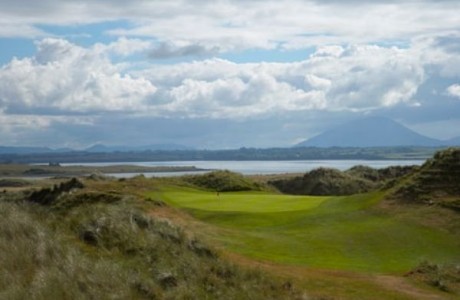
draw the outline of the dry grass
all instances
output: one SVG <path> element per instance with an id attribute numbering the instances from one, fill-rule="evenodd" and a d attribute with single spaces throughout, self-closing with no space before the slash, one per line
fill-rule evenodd
<path id="1" fill-rule="evenodd" d="M 246 268 L 241 268 L 220 258 L 217 252 L 193 236 L 187 234 L 178 226 L 165 218 L 159 218 L 152 212 L 159 207 L 154 203 L 144 201 L 128 193 L 122 195 L 116 190 L 102 190 L 103 185 L 107 188 L 117 186 L 122 190 L 124 186 L 119 182 L 85 182 L 90 187 L 74 192 L 65 192 L 44 206 L 25 200 L 25 194 L 5 194 L 0 196 L 0 299 L 298 299 L 302 295 L 295 287 L 284 288 L 283 282 L 263 273 Z M 133 186 L 138 186 L 143 179 L 133 179 Z M 114 202 L 114 194 L 120 194 Z"/>

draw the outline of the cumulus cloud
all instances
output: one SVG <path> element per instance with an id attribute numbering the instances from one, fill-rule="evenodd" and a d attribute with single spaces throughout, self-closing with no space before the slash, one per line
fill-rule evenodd
<path id="1" fill-rule="evenodd" d="M 448 87 L 447 90 L 448 95 L 455 97 L 460 98 L 460 84 L 455 84 Z"/>
<path id="2" fill-rule="evenodd" d="M 427 78 L 435 75 L 431 69 L 435 66 L 439 69 L 440 76 L 446 76 L 444 70 L 455 55 L 435 47 L 432 39 L 428 42 L 417 41 L 409 48 L 386 47 L 374 45 L 320 46 L 309 58 L 302 61 L 287 63 L 237 63 L 217 58 L 178 64 L 148 65 L 141 70 L 131 70 L 111 61 L 111 54 L 126 55 L 151 48 L 151 43 L 143 40 L 124 38 L 109 44 L 98 44 L 85 48 L 61 39 L 47 38 L 37 43 L 37 52 L 32 58 L 14 59 L 0 69 L 0 108 L 4 113 L 69 114 L 75 113 L 96 114 L 103 112 L 122 112 L 160 117 L 205 118 L 217 118 L 238 119 L 280 114 L 297 111 L 368 111 L 400 105 L 416 106 L 422 105 L 414 97 Z M 450 94 L 456 94 L 456 85 L 449 89 Z"/>
<path id="3" fill-rule="evenodd" d="M 15 59 L 0 69 L 0 106 L 5 112 L 16 113 L 26 113 L 30 111 L 41 113 L 95 112 L 100 111 L 136 111 L 142 109 L 145 99 L 155 93 L 156 87 L 150 82 L 143 78 L 135 78 L 128 74 L 123 74 L 121 68 L 111 62 L 107 56 L 92 48 L 88 49 L 80 47 L 61 39 L 46 38 L 37 44 L 37 53 L 33 58 Z"/>
<path id="4" fill-rule="evenodd" d="M 419 54 L 421 63 L 428 67 L 439 76 L 446 78 L 454 78 L 460 76 L 460 32 L 456 31 L 457 32 L 451 32 L 434 34 L 421 36 L 413 39 L 411 47 L 413 51 Z"/>
<path id="5" fill-rule="evenodd" d="M 146 53 L 156 45 L 143 39 L 121 38 L 111 43 L 82 47 L 62 39 L 46 38 L 36 43 L 37 50 L 34 56 L 14 60 L 0 68 L 0 113 L 1 137 L 13 138 L 14 132 L 59 132 L 58 127 L 65 128 L 69 137 L 73 134 L 88 137 L 95 134 L 90 124 L 98 124 L 101 135 L 106 135 L 110 124 L 122 122 L 121 129 L 131 130 L 140 124 L 137 120 L 178 120 L 170 122 L 178 127 L 184 122 L 191 127 L 193 122 L 212 124 L 249 124 L 261 130 L 267 125 L 259 124 L 255 120 L 264 120 L 264 124 L 276 119 L 277 125 L 282 127 L 286 122 L 295 123 L 294 118 L 303 125 L 305 115 L 340 116 L 358 113 L 371 113 L 375 111 L 388 111 L 415 106 L 425 114 L 432 114 L 434 106 L 439 105 L 438 97 L 460 97 L 460 86 L 453 83 L 458 82 L 458 71 L 452 65 L 456 66 L 458 55 L 454 48 L 446 45 L 450 39 L 441 39 L 451 34 L 416 38 L 408 47 L 389 47 L 361 44 L 320 46 L 306 60 L 286 63 L 257 62 L 253 63 L 237 63 L 218 58 L 172 64 L 156 64 L 152 62 L 144 64 L 142 69 L 129 67 L 129 62 L 119 64 L 114 62 L 113 56 L 127 56 L 139 52 Z M 437 96 L 423 92 L 426 82 L 441 81 L 449 77 L 449 84 L 441 85 L 440 91 L 448 86 L 447 93 L 440 92 Z M 290 139 L 307 136 L 298 125 L 294 136 L 280 129 L 276 131 Z M 458 111 L 457 101 L 443 101 L 453 106 L 443 109 L 455 115 Z M 268 134 L 263 145 L 268 145 L 271 138 Z M 105 119 L 103 125 L 97 122 L 102 115 Z M 148 133 L 138 135 L 145 139 Z M 235 130 L 244 130 L 236 125 Z M 69 119 L 69 125 L 62 126 Z M 153 121 L 145 124 L 158 124 Z M 274 133 L 273 125 L 269 130 Z"/>
<path id="6" fill-rule="evenodd" d="M 172 114 L 176 113 L 197 117 L 238 118 L 281 113 L 292 111 L 321 110 L 338 111 L 342 110 L 363 111 L 403 104 L 413 104 L 413 97 L 425 77 L 425 72 L 417 53 L 409 49 L 387 48 L 376 46 L 343 46 L 319 48 L 308 60 L 290 63 L 253 63 L 239 64 L 221 59 L 211 59 L 173 65 L 155 66 L 136 75 L 146 78 L 157 86 L 162 97 L 161 103 L 155 108 Z"/>

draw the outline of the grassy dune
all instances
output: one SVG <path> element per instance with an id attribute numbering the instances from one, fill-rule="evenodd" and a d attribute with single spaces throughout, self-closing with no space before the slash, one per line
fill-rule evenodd
<path id="1" fill-rule="evenodd" d="M 57 185 L 53 188 L 39 189 L 40 193 L 20 192 L 0 193 L 0 299 L 222 299 L 301 299 L 302 292 L 283 279 L 248 268 L 242 268 L 225 260 L 213 249 L 179 226 L 157 215 L 161 209 L 169 209 L 161 204 L 147 201 L 134 195 L 138 188 L 145 188 L 151 181 L 141 177 L 123 181 L 84 181 L 84 188 L 64 189 L 69 183 Z M 41 201 L 39 195 L 50 194 L 46 201 Z"/>
<path id="2" fill-rule="evenodd" d="M 214 240 L 229 250 L 253 258 L 289 264 L 331 269 L 372 272 L 401 273 L 408 271 L 422 261 L 427 260 L 439 263 L 448 263 L 460 261 L 460 242 L 454 235 L 432 227 L 427 227 L 396 218 L 374 208 L 384 195 L 380 192 L 342 197 L 326 197 L 290 196 L 260 192 L 242 192 L 218 193 L 195 189 L 169 186 L 159 192 L 151 193 L 152 197 L 160 197 L 172 205 L 185 209 L 195 217 L 213 226 L 215 230 Z"/>

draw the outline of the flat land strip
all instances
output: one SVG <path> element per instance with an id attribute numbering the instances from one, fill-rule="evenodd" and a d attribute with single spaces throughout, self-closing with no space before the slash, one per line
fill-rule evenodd
<path id="1" fill-rule="evenodd" d="M 205 169 L 200 169 L 193 166 L 154 166 L 150 167 L 146 166 L 128 165 L 95 166 L 60 166 L 40 165 L 18 164 L 0 164 L 0 177 L 39 177 L 62 176 L 82 176 L 97 173 L 107 174 L 122 173 L 147 173 L 170 172 L 201 171 Z"/>

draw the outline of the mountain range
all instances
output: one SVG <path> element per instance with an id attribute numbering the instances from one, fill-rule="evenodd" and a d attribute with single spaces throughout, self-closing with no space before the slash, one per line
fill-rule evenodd
<path id="1" fill-rule="evenodd" d="M 449 146 L 460 145 L 460 137 L 444 141 L 428 137 L 420 134 L 406 127 L 399 123 L 387 118 L 381 117 L 370 117 L 355 120 L 338 126 L 300 143 L 295 146 L 300 147 L 384 147 L 407 146 L 421 146 L 426 147 Z"/>
<path id="2" fill-rule="evenodd" d="M 116 146 L 108 146 L 101 144 L 96 144 L 84 150 L 84 151 L 93 153 L 100 152 L 137 152 L 161 150 L 167 151 L 180 150 L 191 150 L 194 149 L 183 145 L 175 144 L 156 144 L 141 146 L 124 146 L 120 145 Z"/>
<path id="3" fill-rule="evenodd" d="M 453 138 L 446 141 L 449 144 L 447 145 L 455 146 L 459 146 L 460 144 L 460 136 Z"/>
<path id="4" fill-rule="evenodd" d="M 161 150 L 167 151 L 180 150 L 193 150 L 193 148 L 177 144 L 157 144 L 141 146 L 108 146 L 101 144 L 97 144 L 83 150 L 79 150 L 68 148 L 64 148 L 54 149 L 46 147 L 24 147 L 4 146 L 0 146 L 0 154 L 17 154 L 21 155 L 28 154 L 59 153 L 68 152 L 73 152 L 77 151 L 79 152 L 100 153 L 123 152 L 139 152 Z"/>
<path id="5" fill-rule="evenodd" d="M 460 136 L 447 140 L 440 140 L 428 137 L 418 133 L 393 120 L 382 117 L 370 117 L 354 120 L 349 122 L 335 127 L 296 145 L 293 147 L 317 147 L 321 148 L 334 147 L 391 147 L 406 146 L 427 147 L 460 146 Z M 132 146 L 120 145 L 110 146 L 101 144 L 97 144 L 82 150 L 66 148 L 53 149 L 46 147 L 20 147 L 0 146 L 0 155 L 11 154 L 21 155 L 36 154 L 70 153 L 74 151 L 92 153 L 138 152 L 161 150 L 165 151 L 186 150 L 196 150 L 183 145 L 169 143 L 171 144 L 154 144 L 142 146 Z"/>

